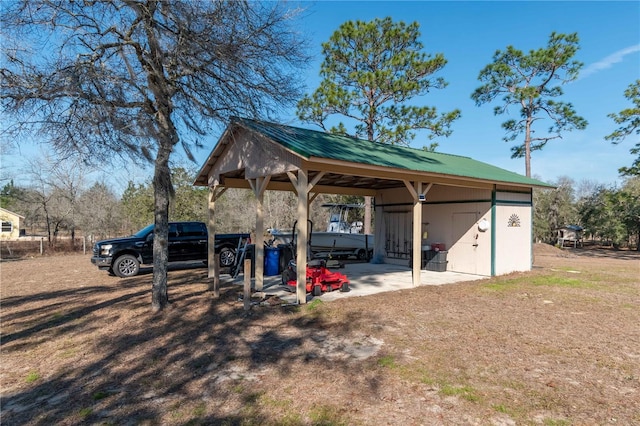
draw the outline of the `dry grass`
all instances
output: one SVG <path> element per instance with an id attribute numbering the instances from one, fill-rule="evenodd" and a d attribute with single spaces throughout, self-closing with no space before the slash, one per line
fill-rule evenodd
<path id="1" fill-rule="evenodd" d="M 623 425 L 640 424 L 640 258 L 637 253 L 600 250 L 559 250 L 546 246 L 537 246 L 534 271 L 482 281 L 408 290 L 297 307 L 258 307 L 244 313 L 236 289 L 226 285 L 219 300 L 206 291 L 206 269 L 170 271 L 171 308 L 154 316 L 150 310 L 150 274 L 122 281 L 95 269 L 86 256 L 72 255 L 1 263 L 2 331 L 2 425 L 33 424 L 216 424 L 241 425 L 464 424 Z"/>

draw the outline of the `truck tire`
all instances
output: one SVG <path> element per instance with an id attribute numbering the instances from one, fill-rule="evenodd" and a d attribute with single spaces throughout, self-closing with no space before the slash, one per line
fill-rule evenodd
<path id="1" fill-rule="evenodd" d="M 235 251 L 232 249 L 228 247 L 223 247 L 220 251 L 219 255 L 219 259 L 220 267 L 229 267 L 234 265 L 235 261 Z"/>
<path id="2" fill-rule="evenodd" d="M 366 260 L 367 258 L 367 252 L 363 249 L 359 249 L 356 254 L 357 259 L 360 260 Z"/>
<path id="3" fill-rule="evenodd" d="M 113 266 L 113 270 L 116 275 L 121 278 L 124 278 L 136 276 L 139 272 L 140 268 L 140 264 L 137 258 L 130 254 L 126 254 L 118 257 L 115 261 Z"/>

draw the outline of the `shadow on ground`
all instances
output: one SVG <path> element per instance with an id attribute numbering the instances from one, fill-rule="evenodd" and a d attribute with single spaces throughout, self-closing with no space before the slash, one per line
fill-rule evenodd
<path id="1" fill-rule="evenodd" d="M 295 373 L 289 368 L 294 363 L 313 363 L 327 368 L 362 369 L 364 365 L 331 364 L 320 355 L 318 342 L 326 340 L 328 332 L 342 336 L 367 319 L 366 314 L 353 315 L 347 320 L 332 324 L 312 309 L 297 306 L 262 308 L 243 311 L 237 286 L 222 283 L 221 298 L 213 298 L 206 285 L 206 270 L 170 273 L 170 307 L 158 314 L 150 314 L 150 284 L 148 275 L 115 281 L 109 286 L 94 286 L 41 293 L 33 296 L 7 298 L 3 303 L 3 362 L 21 362 L 28 371 L 36 372 L 39 377 L 3 393 L 2 425 L 99 423 L 118 424 L 161 423 L 169 404 L 181 404 L 176 397 L 207 400 L 208 407 L 220 405 L 212 412 L 221 412 L 220 417 L 204 416 L 202 424 L 242 424 L 248 417 L 252 424 L 262 423 L 263 414 L 259 412 L 225 414 L 225 405 L 232 401 L 245 405 L 257 396 L 247 384 L 265 374 L 288 376 Z M 32 357 L 49 357 L 53 362 L 30 366 Z M 62 366 L 47 372 L 47 365 Z M 370 388 L 375 391 L 374 380 Z M 237 381 L 238 386 L 228 386 Z"/>

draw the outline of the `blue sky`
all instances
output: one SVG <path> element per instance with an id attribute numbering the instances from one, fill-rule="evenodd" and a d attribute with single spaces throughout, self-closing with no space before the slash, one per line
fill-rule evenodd
<path id="1" fill-rule="evenodd" d="M 480 70 L 490 63 L 496 49 L 504 50 L 509 44 L 523 51 L 546 47 L 550 32 L 578 33 L 581 48 L 575 58 L 584 63 L 580 79 L 563 86 L 563 100 L 572 103 L 577 113 L 590 122 L 586 130 L 563 133 L 563 139 L 550 141 L 543 150 L 534 152 L 532 158 L 532 174 L 546 181 L 554 181 L 561 176 L 568 176 L 577 182 L 588 180 L 604 184 L 620 183 L 617 168 L 631 165 L 632 159 L 629 149 L 638 138 L 629 138 L 616 146 L 604 140 L 604 136 L 612 132 L 617 126 L 607 115 L 631 106 L 631 102 L 624 98 L 624 90 L 640 76 L 640 2 L 516 2 L 408 1 L 404 2 L 372 1 L 341 2 L 323 1 L 301 4 L 308 9 L 304 20 L 315 50 L 316 60 L 306 76 L 310 93 L 318 86 L 321 59 L 321 45 L 344 22 L 350 20 L 366 21 L 389 16 L 396 21 L 419 22 L 425 51 L 431 54 L 442 53 L 449 62 L 439 74 L 449 82 L 448 87 L 428 94 L 420 101 L 443 112 L 459 108 L 463 116 L 453 124 L 451 137 L 439 139 L 438 151 L 468 156 L 524 175 L 524 159 L 511 159 L 510 143 L 504 142 L 501 123 L 509 119 L 507 115 L 493 116 L 493 103 L 477 107 L 469 96 L 480 83 L 477 79 Z M 419 148 L 430 143 L 420 134 L 412 145 Z M 289 124 L 311 128 L 315 126 L 298 122 L 292 113 Z M 517 109 L 510 111 L 517 118 Z"/>
<path id="2" fill-rule="evenodd" d="M 545 47 L 552 31 L 563 33 L 578 32 L 581 48 L 575 58 L 585 64 L 579 80 L 563 86 L 565 94 L 562 99 L 573 104 L 578 114 L 589 120 L 587 130 L 564 133 L 563 139 L 550 141 L 542 151 L 533 152 L 531 174 L 547 182 L 556 181 L 558 177 L 568 176 L 578 183 L 585 180 L 608 185 L 621 183 L 617 168 L 631 165 L 633 159 L 628 149 L 637 142 L 637 136 L 614 146 L 603 138 L 617 127 L 607 115 L 631 106 L 623 94 L 628 85 L 640 77 L 640 2 L 546 1 L 535 2 L 389 1 L 321 1 L 292 3 L 306 8 L 300 29 L 310 40 L 311 53 L 315 58 L 305 76 L 309 94 L 318 86 L 322 44 L 344 21 L 391 17 L 396 21 L 419 22 L 426 53 L 442 53 L 449 62 L 439 74 L 448 81 L 449 87 L 428 94 L 417 103 L 435 107 L 442 112 L 460 108 L 463 116 L 454 123 L 452 136 L 438 140 L 440 152 L 468 156 L 524 175 L 524 159 L 511 159 L 510 143 L 504 142 L 501 124 L 508 116 L 493 116 L 493 104 L 477 107 L 469 96 L 480 83 L 477 79 L 479 71 L 489 63 L 496 50 L 503 50 L 509 45 L 524 51 Z M 37 152 L 36 148 L 23 146 L 13 155 L 2 155 L 2 174 L 19 176 L 16 164 Z M 204 162 L 220 134 L 212 134 L 204 149 L 194 152 L 199 166 Z M 126 182 L 113 182 L 113 172 L 99 171 L 93 177 L 114 185 L 114 189 L 120 193 L 126 186 Z M 127 178 L 141 183 L 149 178 L 151 170 L 138 170 L 128 167 Z M 318 129 L 311 124 L 299 123 L 293 109 L 281 118 L 285 124 Z M 419 135 L 411 146 L 419 148 L 430 143 L 424 135 Z"/>

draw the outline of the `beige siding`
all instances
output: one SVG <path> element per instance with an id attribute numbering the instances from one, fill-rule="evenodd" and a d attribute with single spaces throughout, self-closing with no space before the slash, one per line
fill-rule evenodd
<path id="1" fill-rule="evenodd" d="M 17 240 L 19 237 L 20 229 L 22 226 L 22 217 L 7 210 L 1 208 L 0 213 L 0 221 L 4 224 L 11 223 L 11 232 L 4 231 L 0 232 L 0 239 L 5 240 Z"/>
<path id="2" fill-rule="evenodd" d="M 438 185 L 434 185 L 430 192 L 427 195 L 427 203 L 436 202 L 447 202 L 473 201 L 482 200 L 491 200 L 491 191 L 486 189 L 468 188 L 448 186 Z"/>
<path id="3" fill-rule="evenodd" d="M 277 174 L 289 171 L 297 170 L 301 165 L 300 158 L 280 147 L 267 139 L 245 132 L 241 132 L 236 138 L 235 144 L 229 144 L 223 153 L 209 173 L 210 177 L 226 173 L 245 169 L 245 177 L 248 179 Z"/>
<path id="4" fill-rule="evenodd" d="M 427 231 L 427 239 L 422 241 L 423 245 L 438 243 L 444 243 L 447 251 L 447 270 L 482 275 L 491 275 L 491 229 L 484 232 L 479 231 L 477 226 L 479 221 L 484 218 L 491 224 L 491 191 L 485 189 L 465 188 L 435 185 L 426 195 L 426 202 L 423 206 L 421 230 L 421 236 Z M 401 259 L 406 263 L 406 257 L 401 255 L 405 247 L 410 248 L 412 244 L 411 231 L 411 200 L 407 190 L 387 190 L 382 192 L 376 199 L 376 205 L 383 205 L 376 211 L 377 216 L 383 211 L 380 221 L 380 233 L 385 239 L 386 261 L 396 263 Z M 402 223 L 404 219 L 406 224 L 403 229 Z M 378 230 L 378 221 L 375 228 Z"/>
<path id="5" fill-rule="evenodd" d="M 532 199 L 531 194 L 529 193 L 516 192 L 512 192 L 496 191 L 496 198 L 497 202 L 522 202 L 531 203 Z"/>
<path id="6" fill-rule="evenodd" d="M 491 276 L 491 230 L 483 232 L 478 230 L 478 223 L 484 218 L 491 222 L 491 202 L 466 202 L 459 203 L 427 205 L 424 207 L 423 220 L 428 222 L 428 243 L 444 243 L 447 251 L 448 270 L 465 273 Z"/>
<path id="7" fill-rule="evenodd" d="M 497 205 L 496 209 L 495 234 L 496 232 L 495 274 L 500 275 L 517 271 L 527 271 L 531 269 L 532 255 L 532 251 L 531 206 L 503 205 Z"/>

